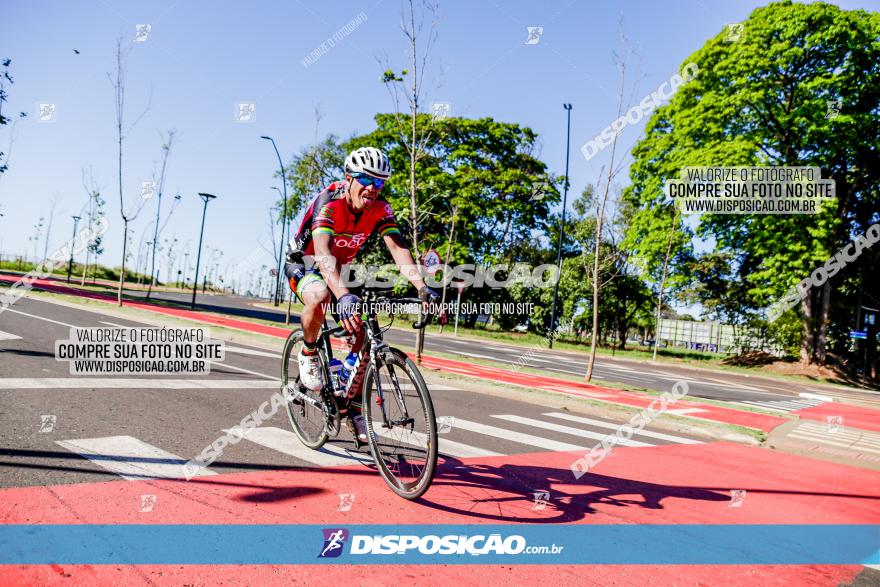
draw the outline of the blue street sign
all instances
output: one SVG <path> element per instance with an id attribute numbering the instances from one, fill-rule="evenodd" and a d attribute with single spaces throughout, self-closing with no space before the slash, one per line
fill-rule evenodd
<path id="1" fill-rule="evenodd" d="M 867 331 L 850 331 L 850 337 L 856 339 L 867 339 Z"/>

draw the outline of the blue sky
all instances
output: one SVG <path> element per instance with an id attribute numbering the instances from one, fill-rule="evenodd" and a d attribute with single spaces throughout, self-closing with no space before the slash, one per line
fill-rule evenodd
<path id="1" fill-rule="evenodd" d="M 150 106 L 126 139 L 125 178 L 127 209 L 135 207 L 141 181 L 150 179 L 158 165 L 162 132 L 174 128 L 180 136 L 170 159 L 163 207 L 166 211 L 175 192 L 184 196 L 161 236 L 175 236 L 194 253 L 197 242 L 201 209 L 198 191 L 219 196 L 209 206 L 204 243 L 223 251 L 220 268 L 230 278 L 272 262 L 258 241 L 267 241 L 267 210 L 275 198 L 277 160 L 270 144 L 258 138 L 265 133 L 275 138 L 284 159 L 315 139 L 315 107 L 322 112 L 318 135 L 370 132 L 374 113 L 393 110 L 393 102 L 379 78 L 387 63 L 397 70 L 406 67 L 405 40 L 400 30 L 400 0 L 369 2 L 226 2 L 188 1 L 124 2 L 82 0 L 77 2 L 6 2 L 0 19 L 1 57 L 11 57 L 14 80 L 4 112 L 28 111 L 29 116 L 17 126 L 9 170 L 0 180 L 0 250 L 7 255 L 34 251 L 28 240 L 40 215 L 48 217 L 51 197 L 58 198 L 49 251 L 71 236 L 72 219 L 87 199 L 81 183 L 81 168 L 91 166 L 106 199 L 110 226 L 102 263 L 118 265 L 122 236 L 116 178 L 114 93 L 109 80 L 117 37 L 133 40 L 137 23 L 152 26 L 147 40 L 133 45 L 127 71 L 126 116 L 129 123 Z M 425 83 L 424 103 L 450 102 L 452 115 L 493 118 L 529 126 L 540 134 L 541 157 L 553 172 L 562 174 L 565 162 L 565 102 L 573 103 L 571 173 L 574 195 L 596 177 L 608 153 L 585 161 L 578 148 L 614 120 L 617 76 L 611 52 L 617 47 L 618 19 L 640 55 L 642 79 L 635 102 L 677 71 L 684 59 L 730 23 L 738 22 L 763 3 L 743 1 L 500 2 L 441 2 L 437 38 Z M 300 62 L 361 11 L 367 20 L 307 68 Z M 134 224 L 135 246 L 155 214 L 155 200 L 149 201 Z M 56 103 L 58 119 L 50 123 L 36 122 L 37 103 Z M 237 102 L 255 102 L 255 121 L 248 123 L 234 121 Z M 623 132 L 624 145 L 631 145 L 644 129 L 645 120 Z M 525 44 L 528 26 L 544 27 L 538 44 Z M 879 2 L 838 2 L 841 7 L 877 10 Z M 11 127 L 0 129 L 0 150 L 7 150 Z"/>

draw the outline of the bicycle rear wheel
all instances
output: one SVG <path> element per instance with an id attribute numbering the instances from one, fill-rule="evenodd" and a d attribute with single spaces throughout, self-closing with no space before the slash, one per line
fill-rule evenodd
<path id="1" fill-rule="evenodd" d="M 403 352 L 393 349 L 393 358 L 379 356 L 379 365 L 371 364 L 366 378 L 363 399 L 364 413 L 371 452 L 383 479 L 396 494 L 407 499 L 416 499 L 427 491 L 433 479 L 436 467 L 438 450 L 437 426 L 432 403 L 428 389 L 415 364 Z"/>
<path id="2" fill-rule="evenodd" d="M 326 426 L 326 416 L 321 406 L 323 402 L 321 391 L 312 391 L 301 385 L 299 378 L 298 356 L 303 344 L 303 334 L 302 330 L 296 330 L 288 336 L 282 356 L 282 371 L 281 375 L 282 391 L 289 389 L 289 393 L 285 394 L 287 411 L 293 430 L 306 447 L 319 450 L 326 442 L 328 437 Z"/>

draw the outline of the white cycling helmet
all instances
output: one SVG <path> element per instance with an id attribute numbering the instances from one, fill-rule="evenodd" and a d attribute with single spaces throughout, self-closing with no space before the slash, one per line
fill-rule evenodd
<path id="1" fill-rule="evenodd" d="M 389 160 L 385 153 L 378 149 L 373 147 L 362 147 L 351 152 L 347 157 L 344 165 L 346 173 L 364 173 L 382 179 L 388 178 L 391 174 L 391 168 Z"/>

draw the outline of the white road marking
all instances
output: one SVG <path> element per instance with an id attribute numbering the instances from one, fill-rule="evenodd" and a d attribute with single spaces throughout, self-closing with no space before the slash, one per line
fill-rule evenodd
<path id="1" fill-rule="evenodd" d="M 619 424 L 612 423 L 585 417 L 563 413 L 553 412 L 541 414 L 542 415 L 604 428 L 616 430 L 619 426 Z M 653 431 L 643 430 L 636 435 L 659 439 L 681 444 L 701 444 L 701 441 Z"/>
<path id="2" fill-rule="evenodd" d="M 506 440 L 534 446 L 547 450 L 564 452 L 579 451 L 586 450 L 585 447 L 557 441 L 488 425 L 456 418 L 453 427 Z"/>
<path id="3" fill-rule="evenodd" d="M 4 311 L 8 311 L 29 317 L 72 328 L 78 328 L 77 326 L 67 323 L 24 312 L 10 308 L 8 308 Z"/>
<path id="4" fill-rule="evenodd" d="M 236 427 L 225 431 L 265 447 L 321 467 L 349 465 L 359 462 L 369 463 L 373 460 L 365 455 L 350 453 L 339 447 L 328 443 L 318 450 L 314 450 L 304 446 L 294 432 L 275 427 L 262 427 L 245 430 Z"/>
<path id="5" fill-rule="evenodd" d="M 666 413 L 674 415 L 688 415 L 697 413 L 708 412 L 708 410 L 701 409 L 697 408 L 681 408 L 677 409 L 666 410 L 665 414 Z"/>
<path id="6" fill-rule="evenodd" d="M 238 371 L 253 375 L 259 376 L 274 381 L 280 381 L 280 379 L 275 377 L 269 376 L 262 373 L 246 369 L 239 367 L 223 362 L 212 361 L 212 364 L 232 369 Z"/>
<path id="7" fill-rule="evenodd" d="M 500 358 L 481 354 L 465 352 L 461 351 L 453 351 L 457 354 L 474 358 L 478 358 L 494 360 L 498 360 Z"/>
<path id="8" fill-rule="evenodd" d="M 727 387 L 758 392 L 764 392 L 761 389 L 731 382 L 714 378 L 707 377 L 703 377 L 699 382 L 708 385 L 713 385 L 712 383 L 708 383 L 708 381 L 713 381 L 720 385 Z"/>
<path id="9" fill-rule="evenodd" d="M 874 448 L 855 443 L 844 441 L 835 441 L 827 437 L 827 433 L 824 438 L 817 434 L 802 432 L 790 432 L 788 437 L 835 446 L 837 446 L 860 452 L 870 452 L 880 454 L 880 448 Z"/>
<path id="10" fill-rule="evenodd" d="M 226 352 L 230 352 L 243 354 L 257 356 L 267 357 L 275 359 L 280 359 L 280 353 L 276 353 L 240 347 L 225 345 L 224 348 Z"/>
<path id="11" fill-rule="evenodd" d="M 0 341 L 13 340 L 17 340 L 23 338 L 20 336 L 16 335 L 2 331 L 0 331 Z"/>
<path id="12" fill-rule="evenodd" d="M 812 393 L 807 393 L 803 392 L 798 394 L 800 395 L 798 396 L 809 399 L 818 400 L 822 402 L 834 402 L 835 400 L 833 397 L 825 395 Z"/>
<path id="13" fill-rule="evenodd" d="M 127 326 L 111 322 L 103 321 L 98 321 L 102 324 L 103 324 L 118 328 L 139 328 L 139 326 Z"/>
<path id="14" fill-rule="evenodd" d="M 603 440 L 610 435 L 606 433 L 594 432 L 563 425 L 541 421 L 514 415 L 494 415 L 491 417 L 508 421 L 571 435 L 594 440 Z M 650 444 L 634 440 L 625 440 L 621 438 L 618 443 L 623 446 L 641 447 L 654 446 Z"/>
<path id="15" fill-rule="evenodd" d="M 128 480 L 141 480 L 147 478 L 182 478 L 186 476 L 183 467 L 187 460 L 130 436 L 114 436 L 110 437 L 56 441 L 56 444 L 89 460 L 95 464 Z M 195 476 L 215 475 L 215 472 L 201 466 L 196 466 Z"/>
<path id="16" fill-rule="evenodd" d="M 279 384 L 275 381 L 255 380 L 184 379 L 115 378 L 91 378 L 78 377 L 74 378 L 0 378 L 0 389 L 54 389 L 58 390 L 92 388 L 115 389 L 235 389 L 274 388 Z"/>
<path id="17" fill-rule="evenodd" d="M 501 454 L 463 443 L 449 440 L 441 435 L 438 439 L 438 452 L 439 454 L 462 458 L 481 457 L 502 456 Z M 407 430 L 402 436 L 392 435 L 392 431 L 383 428 L 376 430 L 380 437 L 387 438 L 393 438 L 396 442 L 401 442 L 415 446 L 425 446 L 426 442 L 426 435 L 419 432 Z M 453 431 L 455 426 L 453 423 Z"/>

